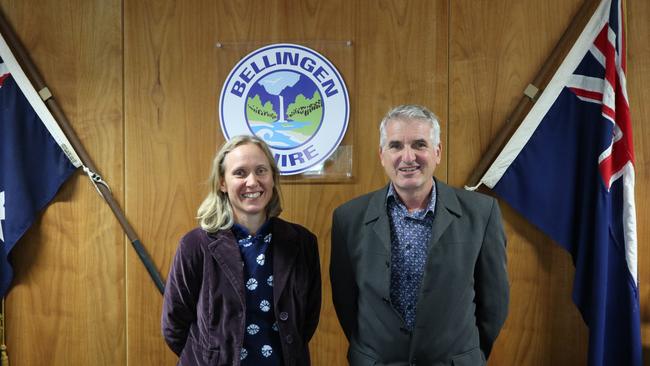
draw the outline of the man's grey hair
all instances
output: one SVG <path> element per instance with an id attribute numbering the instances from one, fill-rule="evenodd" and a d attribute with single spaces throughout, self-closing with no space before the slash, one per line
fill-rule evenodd
<path id="1" fill-rule="evenodd" d="M 386 134 L 386 127 L 389 121 L 394 120 L 401 120 L 405 121 L 416 120 L 425 122 L 431 124 L 431 134 L 430 139 L 433 147 L 440 144 L 440 128 L 439 119 L 435 114 L 425 107 L 420 105 L 400 105 L 393 108 L 385 115 L 380 124 L 380 147 L 382 150 L 385 145 L 387 137 Z"/>

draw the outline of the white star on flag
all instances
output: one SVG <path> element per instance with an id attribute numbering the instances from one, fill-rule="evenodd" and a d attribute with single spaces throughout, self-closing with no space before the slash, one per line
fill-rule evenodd
<path id="1" fill-rule="evenodd" d="M 5 220 L 5 192 L 3 191 L 1 192 L 0 193 L 0 240 L 4 242 L 4 237 L 2 227 L 2 221 Z"/>

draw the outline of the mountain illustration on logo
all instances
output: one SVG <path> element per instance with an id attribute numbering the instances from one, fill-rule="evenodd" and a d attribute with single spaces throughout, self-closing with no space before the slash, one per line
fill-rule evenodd
<path id="1" fill-rule="evenodd" d="M 315 83 L 308 77 L 294 71 L 279 70 L 268 74 L 258 80 L 250 89 L 247 96 L 245 106 L 245 114 L 249 128 L 256 135 L 264 140 L 273 148 L 286 149 L 298 147 L 308 142 L 321 126 L 324 114 L 322 96 Z"/>

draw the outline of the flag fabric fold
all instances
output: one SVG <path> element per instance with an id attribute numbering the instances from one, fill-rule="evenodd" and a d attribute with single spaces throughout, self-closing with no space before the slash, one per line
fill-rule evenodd
<path id="1" fill-rule="evenodd" d="M 16 60 L 4 38 L 0 36 L 0 298 L 5 296 L 10 286 L 13 275 L 13 271 L 7 256 L 21 237 L 34 221 L 39 213 L 54 197 L 59 188 L 81 164 L 79 158 Z"/>
<path id="2" fill-rule="evenodd" d="M 618 0 L 603 0 L 542 94 L 520 126 L 479 182 L 491 188 L 494 192 L 571 254 L 576 268 L 573 289 L 573 299 L 589 329 L 589 365 L 642 365 L 637 263 L 636 220 L 634 198 L 634 158 L 630 117 L 625 75 L 626 67 L 622 3 Z"/>

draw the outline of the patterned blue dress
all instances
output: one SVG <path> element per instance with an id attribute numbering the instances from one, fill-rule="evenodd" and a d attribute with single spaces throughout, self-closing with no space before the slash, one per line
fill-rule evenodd
<path id="1" fill-rule="evenodd" d="M 237 240 L 244 264 L 244 271 L 246 291 L 246 327 L 240 357 L 242 366 L 278 366 L 283 364 L 281 344 L 274 312 L 273 297 L 273 278 L 272 235 L 270 231 L 270 223 L 268 220 L 253 237 L 248 230 L 242 226 L 235 224 L 232 229 Z"/>

